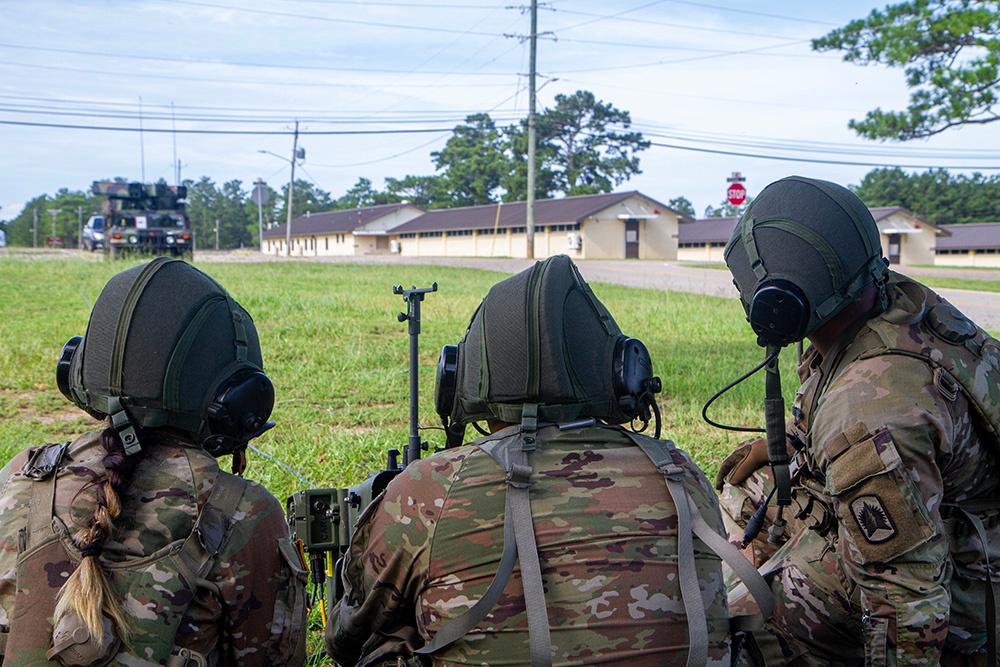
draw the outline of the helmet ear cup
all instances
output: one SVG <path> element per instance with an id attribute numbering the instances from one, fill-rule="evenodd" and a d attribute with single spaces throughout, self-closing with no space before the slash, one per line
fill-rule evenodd
<path id="1" fill-rule="evenodd" d="M 209 436 L 203 441 L 203 447 L 214 456 L 229 454 L 245 447 L 246 443 L 274 426 L 274 422 L 268 420 L 274 405 L 274 388 L 269 378 L 262 371 L 244 370 L 232 375 L 220 385 L 206 411 L 206 425 Z"/>
<path id="2" fill-rule="evenodd" d="M 435 404 L 438 415 L 443 419 L 450 417 L 453 411 L 456 397 L 459 345 L 444 345 L 439 357 L 435 381 Z"/>
<path id="3" fill-rule="evenodd" d="M 455 406 L 457 385 L 458 361 L 460 346 L 456 345 L 444 345 L 440 354 L 436 375 L 435 390 L 435 408 L 442 421 L 446 434 L 446 447 L 449 448 L 461 445 L 464 440 L 465 426 L 451 419 Z"/>
<path id="4" fill-rule="evenodd" d="M 662 387 L 659 377 L 653 375 L 652 361 L 646 346 L 637 339 L 623 336 L 617 341 L 613 355 L 612 373 L 613 389 L 619 409 L 628 421 L 640 417 L 648 421 L 648 406 L 652 399 L 652 394 L 658 393 Z"/>
<path id="5" fill-rule="evenodd" d="M 805 293 L 796 285 L 788 280 L 776 279 L 765 283 L 756 290 L 752 298 L 748 313 L 748 319 L 761 344 L 770 344 L 783 346 L 804 339 L 810 319 L 810 307 Z"/>
<path id="6" fill-rule="evenodd" d="M 82 408 L 85 407 L 77 399 L 71 385 L 71 369 L 78 350 L 83 340 L 83 336 L 73 336 L 64 346 L 57 361 L 56 376 L 57 386 L 62 394 L 70 401 Z"/>

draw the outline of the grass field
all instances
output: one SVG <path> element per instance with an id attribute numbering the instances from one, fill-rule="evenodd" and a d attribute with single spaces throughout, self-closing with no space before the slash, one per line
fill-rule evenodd
<path id="1" fill-rule="evenodd" d="M 388 448 L 402 449 L 408 439 L 408 337 L 406 324 L 397 321 L 396 313 L 406 308 L 402 298 L 392 293 L 392 285 L 425 287 L 436 281 L 440 288 L 423 301 L 420 346 L 420 421 L 431 448 L 444 444 L 433 409 L 434 378 L 440 347 L 460 341 L 473 311 L 492 284 L 508 274 L 449 267 L 291 263 L 201 263 L 197 265 L 224 284 L 254 317 L 262 341 L 266 370 L 276 386 L 275 428 L 254 442 L 260 450 L 291 467 L 316 486 L 352 485 L 383 465 Z M 55 387 L 54 363 L 66 339 L 85 331 L 90 309 L 109 277 L 129 264 L 7 257 L 0 261 L 0 456 L 4 461 L 26 446 L 68 438 L 94 427 L 97 423 L 68 402 Z M 701 420 L 701 407 L 713 393 L 762 359 L 737 301 L 595 283 L 594 291 L 607 305 L 625 333 L 646 342 L 665 388 L 658 400 L 664 419 L 663 431 L 713 475 L 721 459 L 744 435 L 711 428 Z M 757 376 L 720 399 L 710 415 L 719 422 L 759 425 L 763 378 Z M 283 467 L 252 453 L 249 474 L 281 498 L 308 485 Z M 793 353 L 787 352 L 783 361 L 786 396 L 794 392 Z"/>

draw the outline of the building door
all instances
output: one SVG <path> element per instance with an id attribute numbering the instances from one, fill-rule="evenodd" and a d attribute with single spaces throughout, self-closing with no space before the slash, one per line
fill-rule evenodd
<path id="1" fill-rule="evenodd" d="M 900 260 L 900 256 L 901 234 L 890 234 L 888 238 L 888 258 L 891 265 L 898 265 Z"/>
<path id="2" fill-rule="evenodd" d="M 639 259 L 639 221 L 635 219 L 627 219 L 625 222 L 625 259 Z"/>
<path id="3" fill-rule="evenodd" d="M 381 254 L 387 253 L 389 250 L 389 238 L 386 236 L 376 236 L 376 253 Z"/>

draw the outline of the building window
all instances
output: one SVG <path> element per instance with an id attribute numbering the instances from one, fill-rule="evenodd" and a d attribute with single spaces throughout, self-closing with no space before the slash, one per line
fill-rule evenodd
<path id="1" fill-rule="evenodd" d="M 447 232 L 447 236 L 471 236 L 474 232 L 471 230 L 454 230 Z"/>
<path id="2" fill-rule="evenodd" d="M 443 232 L 439 231 L 432 232 L 423 232 L 418 235 L 422 238 L 435 238 L 443 236 Z"/>
<path id="3" fill-rule="evenodd" d="M 510 229 L 510 233 L 513 234 L 525 234 L 527 230 L 526 227 L 514 227 Z"/>
<path id="4" fill-rule="evenodd" d="M 414 238 L 416 237 L 416 233 L 401 233 L 400 236 L 401 239 L 409 239 Z"/>

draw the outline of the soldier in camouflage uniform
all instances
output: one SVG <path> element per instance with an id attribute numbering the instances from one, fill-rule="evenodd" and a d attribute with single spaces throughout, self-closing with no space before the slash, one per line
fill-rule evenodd
<path id="1" fill-rule="evenodd" d="M 305 572 L 291 543 L 281 504 L 263 486 L 221 471 L 215 456 L 234 453 L 234 468 L 242 468 L 246 441 L 267 429 L 274 391 L 263 372 L 258 338 L 249 315 L 213 280 L 185 262 L 161 258 L 113 276 L 95 304 L 86 335 L 68 343 L 57 371 L 60 389 L 76 404 L 105 421 L 100 429 L 64 443 L 29 448 L 9 461 L 0 474 L 0 659 L 6 665 L 89 664 L 162 665 L 302 665 L 305 655 Z M 173 401 L 164 374 L 177 378 L 177 401 Z"/>
<path id="2" fill-rule="evenodd" d="M 610 412 L 611 350 L 627 340 L 567 257 L 560 255 L 495 285 L 474 316 L 458 351 L 454 401 L 439 402 L 438 411 L 462 424 L 482 416 L 493 434 L 409 464 L 361 517 L 343 569 L 344 596 L 334 609 L 325 635 L 330 654 L 339 665 L 578 665 L 615 664 L 639 667 L 685 664 L 689 653 L 688 622 L 678 574 L 679 515 L 663 477 L 636 442 L 662 443 L 670 465 L 700 513 L 716 532 L 722 531 L 715 495 L 700 469 L 672 443 L 633 434 L 605 422 L 627 422 L 627 416 Z M 511 489 L 489 448 L 503 442 L 522 442 L 527 432 L 524 417 L 531 404 L 538 405 L 538 427 L 530 456 L 530 515 L 543 584 L 525 586 L 528 554 L 516 550 L 520 564 L 496 602 L 466 633 L 425 655 L 413 656 L 485 595 L 509 545 Z M 697 596 L 706 606 L 708 664 L 729 665 L 728 621 L 720 562 L 695 539 Z M 538 640 L 528 600 L 533 592 L 543 594 L 547 620 L 540 660 L 529 645 Z M 554 388 L 570 382 L 573 374 L 588 387 L 590 403 Z M 539 329 L 524 325 L 525 312 L 537 312 Z M 438 375 L 438 396 L 447 395 L 448 375 Z M 540 330 L 553 336 L 534 345 L 530 332 Z M 536 395 L 524 388 L 533 376 L 540 384 Z M 530 360 L 547 369 L 539 380 Z M 639 384 L 649 387 L 651 365 Z M 537 292 L 522 289 L 536 277 Z M 647 410 L 651 393 L 640 401 Z M 545 297 L 554 281 L 561 284 Z"/>
<path id="3" fill-rule="evenodd" d="M 990 569 L 1000 564 L 1000 477 L 997 430 L 1000 421 L 1000 350 L 997 342 L 927 287 L 886 269 L 876 226 L 867 208 L 845 187 L 791 176 L 767 187 L 740 220 L 725 255 L 755 331 L 765 340 L 769 330 L 792 332 L 788 339 L 808 337 L 812 345 L 801 358 L 799 388 L 788 428 L 794 485 L 784 543 L 777 547 L 758 537 L 751 548 L 776 596 L 776 616 L 748 642 L 743 658 L 753 665 L 975 665 L 996 664 L 996 619 Z M 773 487 L 773 477 L 760 467 L 768 458 L 761 440 L 739 447 L 719 470 L 723 509 L 734 527 L 743 526 Z M 735 613 L 753 606 L 740 586 L 729 595 Z M 730 535 L 736 541 L 742 534 L 741 527 Z M 788 302 L 805 305 L 799 313 Z"/>

